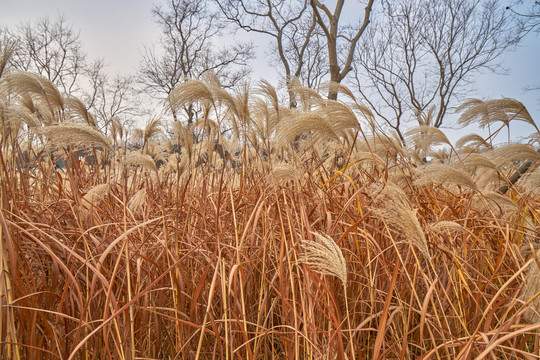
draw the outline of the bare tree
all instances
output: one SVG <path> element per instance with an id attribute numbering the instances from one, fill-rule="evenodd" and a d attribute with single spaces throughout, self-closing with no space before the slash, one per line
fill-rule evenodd
<path id="1" fill-rule="evenodd" d="M 113 120 L 113 119 L 126 116 L 136 116 L 140 115 L 140 110 L 136 111 L 133 103 L 137 95 L 134 90 L 135 80 L 133 76 L 124 76 L 118 74 L 111 78 L 105 74 L 103 60 L 97 60 L 89 66 L 86 75 L 88 83 L 85 88 L 87 89 L 81 97 L 88 109 L 94 113 L 100 126 L 106 135 Z"/>
<path id="2" fill-rule="evenodd" d="M 339 23 L 345 2 L 345 0 L 337 0 L 335 7 L 333 12 L 324 4 L 318 0 L 310 0 L 311 5 L 317 22 L 323 31 L 326 38 L 330 78 L 331 82 L 340 83 L 353 68 L 352 63 L 356 47 L 359 40 L 362 36 L 370 21 L 370 15 L 372 10 L 373 0 L 368 0 L 365 8 L 363 20 L 357 27 L 344 27 L 340 28 Z M 329 87 L 328 98 L 333 100 L 337 99 L 337 91 L 335 87 Z"/>
<path id="3" fill-rule="evenodd" d="M 127 114 L 134 115 L 129 98 L 133 96 L 132 90 L 133 80 L 131 76 L 123 77 L 118 75 L 110 80 L 106 73 L 103 60 L 97 60 L 89 64 L 83 50 L 83 45 L 78 34 L 61 14 L 56 20 L 52 21 L 46 17 L 36 19 L 35 21 L 22 24 L 12 30 L 8 29 L 4 30 L 6 37 L 6 44 L 11 44 L 10 66 L 15 69 L 37 73 L 51 81 L 62 91 L 67 95 L 73 95 L 83 100 L 85 107 L 97 117 L 98 123 L 106 132 L 112 118 Z"/>
<path id="4" fill-rule="evenodd" d="M 504 53 L 515 48 L 524 35 L 524 28 L 503 8 L 498 0 L 442 0 L 435 2 L 428 0 L 414 1 L 398 0 L 384 2 L 383 9 L 356 54 L 361 69 L 356 70 L 356 80 L 359 91 L 386 123 L 395 129 L 403 140 L 400 129 L 403 123 L 411 118 L 423 119 L 419 116 L 433 106 L 437 108 L 433 114 L 430 125 L 437 127 L 442 125 L 451 103 L 461 92 L 467 89 L 473 76 L 484 70 L 499 72 L 505 69 L 496 61 Z"/>
<path id="5" fill-rule="evenodd" d="M 77 33 L 61 14 L 53 21 L 46 17 L 39 18 L 34 22 L 29 22 L 19 25 L 11 34 L 16 44 L 16 48 L 11 58 L 11 65 L 20 70 L 35 72 L 45 77 L 67 94 L 71 94 L 76 90 L 77 80 L 85 70 L 86 57 L 82 50 L 82 44 Z"/>
<path id="6" fill-rule="evenodd" d="M 506 9 L 515 15 L 517 15 L 522 22 L 527 31 L 531 31 L 540 32 L 540 1 L 537 0 L 527 6 L 523 4 L 524 2 L 523 0 L 519 0 L 514 2 L 511 6 L 507 6 Z"/>
<path id="7" fill-rule="evenodd" d="M 15 50 L 15 42 L 7 38 L 7 36 L 2 37 L 4 38 L 0 38 L 0 78 L 6 69 L 9 63 L 9 61 Z M 0 31 L 0 36 L 2 36 L 2 31 Z"/>
<path id="8" fill-rule="evenodd" d="M 322 42 L 321 35 L 317 28 L 316 20 L 307 0 L 257 0 L 253 1 L 243 0 L 215 0 L 216 5 L 220 8 L 225 17 L 239 28 L 247 32 L 251 32 L 263 35 L 273 39 L 267 52 L 273 62 L 278 61 L 281 66 L 286 83 L 289 99 L 289 106 L 292 108 L 296 107 L 296 98 L 291 80 L 297 78 L 311 86 L 318 84 L 326 73 L 325 62 L 320 61 L 324 57 L 324 46 Z"/>
<path id="9" fill-rule="evenodd" d="M 252 45 L 245 43 L 230 44 L 219 48 L 216 43 L 224 28 L 223 22 L 219 20 L 217 12 L 213 12 L 207 1 L 170 0 L 166 8 L 155 6 L 153 12 L 156 22 L 161 28 L 163 35 L 160 41 L 160 48 L 158 52 L 155 48 L 145 48 L 138 78 L 145 88 L 158 94 L 165 98 L 177 84 L 188 78 L 198 78 L 206 72 L 214 72 L 220 79 L 224 87 L 229 87 L 237 84 L 250 72 L 246 62 L 253 57 Z M 192 106 L 185 108 L 189 123 L 193 122 L 193 111 Z M 177 114 L 173 111 L 173 117 L 177 120 Z"/>

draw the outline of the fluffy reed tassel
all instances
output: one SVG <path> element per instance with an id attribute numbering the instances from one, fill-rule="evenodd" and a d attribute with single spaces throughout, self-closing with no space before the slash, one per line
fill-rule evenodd
<path id="1" fill-rule="evenodd" d="M 346 314 L 348 327 L 351 331 L 349 333 L 351 356 L 352 360 L 356 358 L 353 345 L 353 338 L 347 292 L 347 271 L 346 262 L 344 258 L 340 247 L 329 236 L 314 232 L 312 233 L 319 242 L 302 240 L 299 245 L 303 251 L 303 255 L 298 260 L 299 263 L 303 263 L 309 266 L 321 274 L 325 275 L 336 276 L 341 280 L 343 288 L 346 308 Z"/>
<path id="2" fill-rule="evenodd" d="M 308 109 L 311 105 L 323 99 L 323 97 L 315 90 L 308 87 L 302 85 L 298 79 L 294 77 L 291 77 L 290 82 L 291 86 L 291 90 L 299 97 L 302 104 L 303 104 L 304 108 Z"/>
<path id="3" fill-rule="evenodd" d="M 430 225 L 427 229 L 429 231 L 440 233 L 450 232 L 450 233 L 454 232 L 455 233 L 462 233 L 467 231 L 462 225 L 456 222 L 452 221 L 440 221 L 438 222 Z"/>
<path id="4" fill-rule="evenodd" d="M 272 170 L 270 174 L 268 175 L 268 179 L 275 184 L 283 184 L 290 180 L 294 180 L 297 176 L 295 168 L 291 165 L 286 163 L 280 163 L 282 164 L 275 165 Z"/>
<path id="5" fill-rule="evenodd" d="M 319 242 L 313 241 L 302 240 L 299 245 L 303 251 L 303 255 L 298 260 L 298 262 L 308 265 L 316 271 L 324 275 L 329 275 L 338 277 L 342 282 L 343 286 L 346 287 L 347 279 L 347 274 L 346 263 L 341 250 L 339 246 L 335 243 L 333 239 L 325 235 L 319 233 L 313 232 L 313 234 Z"/>
<path id="6" fill-rule="evenodd" d="M 496 159 L 503 163 L 511 163 L 516 161 L 525 160 L 540 160 L 540 154 L 530 145 L 518 143 L 511 143 L 496 148 L 490 151 L 487 155 L 492 159 Z"/>
<path id="7" fill-rule="evenodd" d="M 109 192 L 111 188 L 109 184 L 99 184 L 101 185 L 97 185 L 91 189 L 83 196 L 83 200 L 89 204 L 94 205 L 96 205 L 98 202 L 100 200 Z"/>
<path id="8" fill-rule="evenodd" d="M 0 103 L 0 115 L 5 122 L 12 123 L 16 123 L 18 126 L 22 122 L 26 124 L 30 128 L 37 128 L 41 126 L 41 122 L 38 117 L 36 113 L 24 106 L 12 105 L 3 106 Z"/>
<path id="9" fill-rule="evenodd" d="M 428 261 L 431 261 L 431 256 L 429 252 L 425 235 L 419 222 L 415 211 L 412 207 L 405 193 L 399 188 L 388 183 L 385 188 L 380 192 L 379 199 L 383 199 L 383 203 L 372 209 L 373 213 L 382 218 L 385 222 L 398 229 L 403 233 L 410 243 L 417 247 Z"/>
<path id="10" fill-rule="evenodd" d="M 455 144 L 456 148 L 460 148 L 465 146 L 466 145 L 467 145 L 474 148 L 482 149 L 487 147 L 489 148 L 490 146 L 482 136 L 472 133 L 474 134 L 469 134 L 464 136 L 457 140 Z"/>
<path id="11" fill-rule="evenodd" d="M 315 113 L 323 117 L 327 118 L 332 125 L 336 133 L 342 135 L 346 129 L 358 129 L 360 125 L 356 116 L 352 109 L 344 104 L 340 102 L 331 100 L 326 100 L 320 103 L 320 107 Z"/>
<path id="12" fill-rule="evenodd" d="M 529 308 L 523 315 L 524 319 L 530 323 L 535 323 L 540 322 L 540 296 L 536 296 L 539 291 L 540 293 L 540 270 L 539 266 L 540 258 L 540 252 L 536 249 L 533 255 L 537 257 L 536 261 L 532 262 L 529 266 L 528 272 L 526 276 L 526 280 L 524 288 L 522 290 L 520 298 L 526 302 L 535 296 L 534 300 L 530 303 Z"/>
<path id="13" fill-rule="evenodd" d="M 466 155 L 462 160 L 464 166 L 469 170 L 474 170 L 477 168 L 483 168 L 496 169 L 496 164 L 485 156 L 477 153 L 471 153 Z"/>
<path id="14" fill-rule="evenodd" d="M 357 103 L 356 98 L 350 89 L 344 85 L 341 84 L 333 81 L 330 81 L 325 83 L 321 84 L 320 90 L 326 92 L 331 92 L 340 93 L 345 95 L 349 97 L 353 102 Z"/>
<path id="15" fill-rule="evenodd" d="M 146 168 L 150 170 L 157 171 L 157 167 L 154 161 L 150 155 L 148 155 L 136 152 L 134 152 L 127 155 L 126 159 L 126 163 L 130 165 L 138 165 L 144 168 Z"/>
<path id="16" fill-rule="evenodd" d="M 438 128 L 432 126 L 426 125 L 421 126 L 417 127 L 410 130 L 405 133 L 405 137 L 408 143 L 413 143 L 416 149 L 426 149 L 432 146 L 442 144 L 446 144 L 450 145 L 450 142 L 445 134 Z"/>
<path id="17" fill-rule="evenodd" d="M 87 192 L 82 198 L 83 202 L 83 208 L 82 212 L 84 216 L 88 216 L 92 208 L 98 205 L 99 203 L 110 190 L 110 184 L 101 184 L 94 187 Z"/>
<path id="18" fill-rule="evenodd" d="M 73 121 L 77 121 L 82 120 L 90 126 L 97 127 L 97 123 L 94 117 L 88 111 L 86 105 L 81 102 L 78 98 L 74 97 L 68 97 L 65 101 L 65 106 L 68 113 L 70 117 Z"/>
<path id="19" fill-rule="evenodd" d="M 112 149 L 111 145 L 107 137 L 105 136 L 95 128 L 81 124 L 74 124 L 62 123 L 57 125 L 49 126 L 40 129 L 39 133 L 50 140 L 51 144 L 59 147 L 68 146 L 98 146 L 110 149 Z"/>
<path id="20" fill-rule="evenodd" d="M 463 186 L 478 192 L 480 191 L 478 187 L 467 172 L 449 165 L 441 164 L 430 164 L 419 167 L 416 171 L 418 176 L 415 180 L 415 185 L 422 186 L 428 185 L 435 183 L 444 184 L 444 183 Z"/>
<path id="21" fill-rule="evenodd" d="M 2 82 L 0 88 L 6 86 L 9 92 L 20 95 L 29 94 L 36 100 L 45 104 L 52 111 L 62 109 L 64 105 L 64 101 L 62 96 L 56 87 L 47 79 L 34 73 L 16 71 L 5 74 L 2 78 Z"/>
<path id="22" fill-rule="evenodd" d="M 191 79 L 177 85 L 171 92 L 167 99 L 171 108 L 174 109 L 180 109 L 185 105 L 189 105 L 195 102 L 200 102 L 207 105 L 213 102 L 212 93 L 205 83 L 199 80 Z"/>
<path id="23" fill-rule="evenodd" d="M 285 146 L 292 143 L 300 135 L 309 131 L 318 131 L 327 136 L 328 137 L 336 139 L 337 137 L 332 125 L 328 119 L 313 113 L 305 113 L 289 118 L 280 124 L 277 134 L 277 140 L 278 146 Z"/>
<path id="24" fill-rule="evenodd" d="M 482 128 L 487 126 L 496 121 L 500 121 L 507 125 L 513 120 L 523 121 L 532 125 L 536 128 L 536 125 L 530 114 L 522 103 L 514 99 L 508 98 L 484 101 L 477 99 L 469 99 L 455 109 L 458 112 L 463 112 L 458 121 L 460 125 L 465 126 L 476 123 Z"/>
<path id="25" fill-rule="evenodd" d="M 403 148 L 399 139 L 396 133 L 390 134 L 379 134 L 377 133 L 363 141 L 361 140 L 358 141 L 356 146 L 359 151 L 368 152 L 372 152 L 383 158 L 389 157 L 395 159 L 398 155 L 403 154 Z"/>
<path id="26" fill-rule="evenodd" d="M 270 103 L 277 112 L 279 112 L 279 101 L 276 89 L 267 81 L 265 80 L 261 80 L 258 84 L 256 92 L 257 93 L 264 95 L 269 101 L 270 99 Z"/>
<path id="27" fill-rule="evenodd" d="M 526 191 L 537 192 L 540 188 L 540 168 L 538 168 L 533 171 L 525 175 L 521 181 L 520 184 Z"/>
<path id="28" fill-rule="evenodd" d="M 490 202 L 490 205 L 493 205 L 493 203 L 499 207 L 504 210 L 512 211 L 513 210 L 517 210 L 518 208 L 517 204 L 509 198 L 500 194 L 500 193 L 495 192 L 487 191 L 483 193 L 482 192 L 482 196 Z"/>
<path id="29" fill-rule="evenodd" d="M 137 192 L 128 202 L 127 206 L 129 210 L 133 213 L 136 213 L 142 206 L 146 202 L 146 198 L 147 192 L 145 188 L 143 188 Z"/>

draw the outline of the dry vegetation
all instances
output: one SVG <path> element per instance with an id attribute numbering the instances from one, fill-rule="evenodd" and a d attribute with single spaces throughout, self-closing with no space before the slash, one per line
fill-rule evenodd
<path id="1" fill-rule="evenodd" d="M 199 108 L 199 118 L 190 128 L 174 123 L 174 138 L 166 142 L 161 121 L 154 120 L 144 129 L 131 131 L 114 122 L 107 136 L 98 130 L 92 117 L 76 100 L 64 98 L 48 81 L 27 73 L 8 73 L 0 78 L 0 180 L 0 356 L 4 359 L 420 359 L 540 359 L 540 316 L 538 187 L 540 172 L 535 170 L 540 156 L 533 146 L 540 133 L 531 138 L 531 143 L 492 147 L 493 137 L 465 136 L 453 146 L 439 129 L 425 125 L 407 133 L 408 146 L 378 127 L 369 109 L 358 103 L 344 87 L 339 87 L 341 101 L 326 100 L 311 90 L 295 86 L 300 105 L 292 111 L 278 102 L 277 92 L 267 83 L 235 94 L 222 89 L 215 79 L 186 81 L 172 93 L 168 104 L 176 110 L 193 103 Z M 462 122 L 490 126 L 494 135 L 517 119 L 536 126 L 520 102 L 506 99 L 498 102 L 467 101 Z M 522 177 L 514 175 L 528 163 Z M 137 142 L 140 148 L 131 150 L 129 143 Z M 54 167 L 62 158 L 66 167 Z M 88 156 L 79 159 L 81 147 Z"/>

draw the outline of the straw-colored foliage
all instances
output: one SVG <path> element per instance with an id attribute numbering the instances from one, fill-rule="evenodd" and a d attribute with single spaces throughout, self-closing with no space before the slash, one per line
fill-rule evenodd
<path id="1" fill-rule="evenodd" d="M 282 99 L 284 94 L 265 81 L 233 90 L 222 88 L 217 77 L 209 74 L 201 80 L 185 80 L 170 93 L 163 115 L 136 129 L 120 116 L 98 127 L 82 101 L 62 95 L 42 77 L 5 70 L 0 77 L 0 358 L 5 359 L 391 359 L 538 359 L 540 352 L 540 298 L 538 246 L 540 219 L 538 143 L 532 135 L 529 144 L 500 144 L 496 123 L 504 127 L 517 118 L 533 126 L 520 104 L 512 101 L 468 101 L 464 107 L 464 121 L 490 125 L 490 138 L 466 135 L 453 146 L 442 129 L 432 127 L 434 108 L 418 116 L 420 126 L 407 133 L 403 143 L 396 132 L 381 128 L 370 109 L 359 103 L 344 85 L 326 84 L 320 92 L 302 86 L 298 80 L 289 80 L 298 105 L 292 109 Z M 338 101 L 327 101 L 322 94 L 329 90 L 339 92 Z"/>

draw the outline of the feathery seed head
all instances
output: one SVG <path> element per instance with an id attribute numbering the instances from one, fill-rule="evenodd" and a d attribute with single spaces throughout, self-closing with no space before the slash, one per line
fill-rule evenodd
<path id="1" fill-rule="evenodd" d="M 157 167 L 153 159 L 150 155 L 139 153 L 141 152 L 133 152 L 127 155 L 125 160 L 127 165 L 138 165 L 142 167 L 150 170 L 157 171 Z"/>
<path id="2" fill-rule="evenodd" d="M 535 323 L 540 322 L 540 296 L 535 295 L 540 291 L 540 269 L 538 265 L 540 260 L 540 250 L 536 249 L 532 255 L 536 257 L 538 261 L 533 261 L 529 266 L 526 276 L 525 286 L 523 288 L 521 292 L 520 297 L 522 300 L 527 302 L 535 296 L 537 297 L 529 304 L 529 309 L 525 312 L 523 316 L 525 320 L 531 323 Z"/>
<path id="3" fill-rule="evenodd" d="M 416 213 L 406 195 L 399 187 L 388 183 L 382 190 L 377 191 L 378 195 L 376 199 L 380 205 L 372 208 L 373 213 L 381 218 L 388 224 L 402 231 L 410 243 L 417 247 L 427 260 L 431 262 L 431 256 L 429 252 L 425 235 L 417 218 Z"/>
<path id="4" fill-rule="evenodd" d="M 37 133 L 48 138 L 51 144 L 58 147 L 69 146 L 99 146 L 109 149 L 113 149 L 107 137 L 95 128 L 84 124 L 72 123 L 62 123 L 55 125 L 47 126 L 42 128 L 36 129 Z"/>
<path id="5" fill-rule="evenodd" d="M 340 247 L 335 243 L 333 239 L 326 235 L 315 232 L 312 233 L 318 241 L 312 241 L 302 240 L 299 245 L 303 251 L 303 255 L 298 260 L 298 262 L 308 265 L 321 274 L 335 276 L 339 278 L 342 282 L 343 286 L 346 286 L 347 282 L 347 273 L 346 262 L 344 258 Z"/>
<path id="6" fill-rule="evenodd" d="M 172 90 L 167 99 L 170 107 L 175 111 L 182 108 L 183 106 L 192 104 L 198 101 L 204 107 L 209 107 L 214 101 L 211 91 L 204 82 L 194 79 L 190 79 L 179 84 Z"/>
<path id="7" fill-rule="evenodd" d="M 474 134 L 469 134 L 464 136 L 457 140 L 455 144 L 456 148 L 461 148 L 467 145 L 473 148 L 477 148 L 478 150 L 482 150 L 486 148 L 489 148 L 490 146 L 482 136 L 472 133 Z"/>
<path id="8" fill-rule="evenodd" d="M 297 137 L 306 132 L 313 131 L 317 131 L 328 137 L 336 139 L 337 135 L 334 130 L 332 125 L 327 118 L 326 118 L 314 113 L 300 113 L 295 116 L 284 119 L 280 122 L 276 137 L 277 137 L 277 142 L 279 146 L 285 146 L 293 143 Z"/>
<path id="9" fill-rule="evenodd" d="M 281 163 L 273 166 L 271 173 L 268 175 L 268 179 L 275 184 L 283 184 L 290 180 L 294 180 L 297 176 L 295 167 L 290 164 L 286 163 Z"/>
<path id="10" fill-rule="evenodd" d="M 419 186 L 425 186 L 433 183 L 458 185 L 463 186 L 475 191 L 480 192 L 479 188 L 468 173 L 462 169 L 457 168 L 453 166 L 444 164 L 429 164 L 418 167 L 416 170 L 417 177 L 414 182 Z"/>
<path id="11" fill-rule="evenodd" d="M 137 191 L 134 196 L 132 196 L 127 205 L 128 209 L 134 214 L 138 212 L 140 208 L 144 205 L 146 201 L 146 197 L 147 193 L 146 188 L 142 188 L 141 190 Z"/>
<path id="12" fill-rule="evenodd" d="M 514 99 L 507 98 L 484 101 L 477 99 L 469 99 L 455 109 L 458 112 L 463 112 L 458 121 L 462 126 L 466 126 L 476 122 L 481 128 L 483 128 L 494 122 L 499 121 L 503 122 L 507 126 L 510 121 L 517 120 L 526 122 L 536 127 L 534 121 L 525 107 L 522 103 Z"/>
<path id="13" fill-rule="evenodd" d="M 447 144 L 450 145 L 450 142 L 444 133 L 438 128 L 431 126 L 427 125 L 423 125 L 412 129 L 408 131 L 404 134 L 407 141 L 407 143 L 413 143 L 416 149 L 420 149 L 425 151 L 432 146 L 443 144 Z"/>

